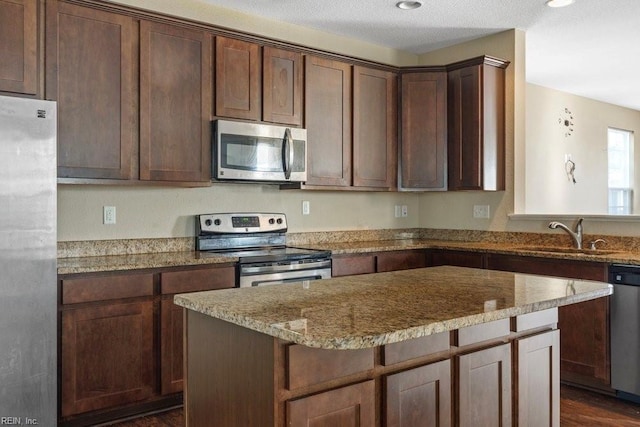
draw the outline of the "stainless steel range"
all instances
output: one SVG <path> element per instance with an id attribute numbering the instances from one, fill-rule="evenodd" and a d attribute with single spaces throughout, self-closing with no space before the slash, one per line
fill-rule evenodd
<path id="1" fill-rule="evenodd" d="M 239 258 L 238 269 L 238 287 L 260 286 L 329 278 L 331 277 L 331 252 L 327 251 L 290 247 L 286 245 L 287 224 L 285 215 L 281 213 L 218 213 L 196 215 L 196 250 L 225 255 Z"/>

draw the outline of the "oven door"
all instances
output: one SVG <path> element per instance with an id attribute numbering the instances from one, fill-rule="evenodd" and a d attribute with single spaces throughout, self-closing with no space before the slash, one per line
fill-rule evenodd
<path id="1" fill-rule="evenodd" d="M 216 179 L 222 180 L 294 182 L 302 182 L 306 180 L 306 130 L 272 125 L 217 120 L 215 127 L 215 138 L 213 166 Z"/>
<path id="2" fill-rule="evenodd" d="M 239 287 L 247 287 L 271 285 L 322 279 L 327 279 L 331 277 L 331 269 L 329 260 L 329 266 L 307 269 L 283 271 L 266 272 L 251 274 L 243 273 L 242 269 L 240 270 Z"/>

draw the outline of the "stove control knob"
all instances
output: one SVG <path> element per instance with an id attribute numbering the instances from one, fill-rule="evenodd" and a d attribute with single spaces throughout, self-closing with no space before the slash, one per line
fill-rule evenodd
<path id="1" fill-rule="evenodd" d="M 275 221 L 274 218 L 270 218 L 268 222 L 269 222 L 269 224 L 273 225 Z"/>
<path id="2" fill-rule="evenodd" d="M 217 226 L 221 225 L 221 220 L 219 219 L 215 219 L 214 222 L 215 225 Z"/>
<path id="3" fill-rule="evenodd" d="M 278 218 L 277 220 L 277 224 L 282 224 L 283 221 L 282 218 Z"/>
<path id="4" fill-rule="evenodd" d="M 207 219 L 206 221 L 205 219 L 205 225 L 207 226 L 211 226 L 212 224 L 212 223 L 211 219 Z"/>

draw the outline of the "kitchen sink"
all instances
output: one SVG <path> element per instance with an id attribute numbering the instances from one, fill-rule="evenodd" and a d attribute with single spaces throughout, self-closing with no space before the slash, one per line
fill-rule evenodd
<path id="1" fill-rule="evenodd" d="M 617 253 L 621 251 L 609 250 L 593 249 L 589 249 L 583 248 L 583 249 L 560 247 L 538 246 L 523 246 L 519 247 L 515 247 L 514 249 L 520 251 L 530 251 L 537 252 L 558 253 L 575 254 L 598 255 L 605 255 Z"/>

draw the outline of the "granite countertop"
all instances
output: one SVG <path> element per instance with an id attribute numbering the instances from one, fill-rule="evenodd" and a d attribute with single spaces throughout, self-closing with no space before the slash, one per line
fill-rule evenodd
<path id="1" fill-rule="evenodd" d="M 563 259 L 612 263 L 640 264 L 640 254 L 633 252 L 609 250 L 586 251 L 586 253 L 578 253 L 569 248 L 553 248 L 549 251 L 540 250 L 543 246 L 536 246 L 536 241 L 528 244 L 487 242 L 472 242 L 445 240 L 419 239 L 398 239 L 396 240 L 383 240 L 298 244 L 292 246 L 311 249 L 328 250 L 334 255 L 351 254 L 400 250 L 429 249 L 429 248 L 484 252 Z M 58 274 L 67 274 L 131 270 L 153 268 L 229 263 L 238 262 L 237 258 L 221 254 L 193 251 L 179 251 L 142 254 L 112 255 L 58 258 Z"/>
<path id="2" fill-rule="evenodd" d="M 344 242 L 313 244 L 304 244 L 298 246 L 310 249 L 329 250 L 334 255 L 352 254 L 401 250 L 430 249 L 442 249 L 493 253 L 563 259 L 568 259 L 614 263 L 640 264 L 640 254 L 621 250 L 576 250 L 570 247 L 561 247 L 538 245 L 534 242 L 524 244 L 520 243 L 476 242 L 453 241 L 447 240 L 403 239 L 399 240 L 388 240 Z"/>
<path id="3" fill-rule="evenodd" d="M 181 252 L 167 252 L 144 254 L 112 255 L 83 257 L 58 258 L 57 270 L 58 274 L 67 274 L 86 273 L 110 271 L 122 271 L 155 268 L 211 264 L 234 263 L 238 261 L 238 257 L 226 256 L 223 254 L 216 254 L 194 251 L 185 251 Z"/>
<path id="4" fill-rule="evenodd" d="M 356 349 L 373 347 L 420 337 L 482 323 L 606 296 L 612 294 L 612 286 L 602 282 L 575 280 L 459 267 L 444 266 L 437 267 L 344 277 L 294 284 L 210 291 L 176 295 L 174 301 L 177 305 L 288 341 L 312 347 L 331 349 Z"/>

